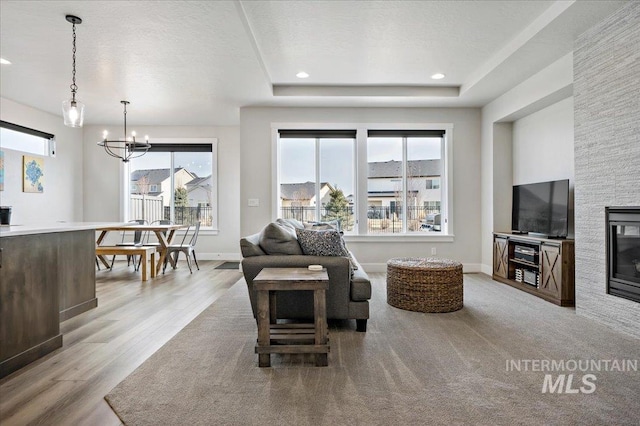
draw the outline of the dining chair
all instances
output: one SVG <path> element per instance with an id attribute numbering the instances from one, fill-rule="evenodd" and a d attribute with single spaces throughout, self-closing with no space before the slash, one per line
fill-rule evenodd
<path id="1" fill-rule="evenodd" d="M 128 231 L 122 231 L 122 238 L 121 242 L 114 244 L 117 246 L 138 246 L 142 245 L 142 241 L 143 231 L 133 231 L 133 238 L 131 241 L 127 241 L 128 235 Z M 132 220 L 127 223 L 132 224 L 138 224 L 143 225 L 147 224 L 147 220 L 139 219 L 137 220 Z M 132 258 L 133 256 L 127 255 L 127 266 L 131 265 Z M 139 267 L 139 261 L 137 264 L 134 257 L 133 262 L 134 266 L 134 270 L 137 271 Z M 116 255 L 112 256 L 112 260 L 110 269 L 112 270 Z"/>
<path id="2" fill-rule="evenodd" d="M 152 237 L 155 237 L 155 232 L 147 231 L 144 236 L 142 240 L 142 246 L 156 247 L 156 248 L 160 247 L 160 243 L 156 240 L 157 241 L 152 241 Z M 150 223 L 150 225 L 174 225 L 174 221 L 162 219 L 160 220 L 155 220 Z M 138 269 L 142 259 L 140 258 L 138 262 Z M 166 235 L 165 231 L 162 232 Z"/>
<path id="3" fill-rule="evenodd" d="M 194 230 L 188 242 L 186 242 L 192 226 L 188 227 L 180 244 L 172 244 L 168 246 L 163 268 L 163 274 L 165 272 L 169 256 L 173 255 L 173 268 L 176 268 L 179 255 L 181 252 L 185 254 L 190 273 L 192 273 L 192 269 L 190 259 L 192 256 L 197 269 L 199 269 L 195 252 L 195 247 L 197 240 L 201 223 L 199 221 L 193 226 Z"/>
<path id="4" fill-rule="evenodd" d="M 142 241 L 144 246 L 158 246 L 161 244 L 160 243 L 156 241 L 152 241 L 152 236 L 156 235 L 154 234 L 156 233 L 150 231 L 147 231 Z M 162 219 L 163 220 L 156 220 L 151 222 L 150 225 L 172 225 L 175 223 L 174 222 L 170 220 L 166 220 Z M 166 231 L 162 231 L 164 232 L 162 233 L 166 235 Z"/>

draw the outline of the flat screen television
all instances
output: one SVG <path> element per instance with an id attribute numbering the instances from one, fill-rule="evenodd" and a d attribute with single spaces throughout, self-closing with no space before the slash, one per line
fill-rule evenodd
<path id="1" fill-rule="evenodd" d="M 512 225 L 512 232 L 533 234 L 551 238 L 565 238 L 568 233 L 569 199 L 569 179 L 562 180 L 527 184 L 513 186 Z"/>

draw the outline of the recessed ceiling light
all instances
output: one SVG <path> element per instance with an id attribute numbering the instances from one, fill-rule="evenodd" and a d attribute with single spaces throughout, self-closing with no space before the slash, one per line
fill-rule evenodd
<path id="1" fill-rule="evenodd" d="M 437 80 L 442 79 L 446 76 L 444 74 L 440 73 L 436 73 L 431 76 L 431 78 Z"/>
<path id="2" fill-rule="evenodd" d="M 297 77 L 302 79 L 310 77 L 309 76 L 309 74 L 303 71 L 301 71 L 297 73 L 296 76 Z"/>
<path id="3" fill-rule="evenodd" d="M 0 58 L 0 64 L 5 65 L 10 65 L 11 63 L 10 61 L 4 58 Z"/>

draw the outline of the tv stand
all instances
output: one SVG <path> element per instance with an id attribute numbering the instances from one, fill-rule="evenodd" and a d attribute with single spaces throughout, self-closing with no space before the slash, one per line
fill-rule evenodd
<path id="1" fill-rule="evenodd" d="M 546 238 L 513 233 L 501 233 L 495 232 L 493 242 L 493 279 L 501 282 L 561 306 L 573 306 L 575 302 L 575 292 L 574 279 L 575 271 L 574 248 L 574 241 L 570 239 L 560 239 Z"/>
<path id="2" fill-rule="evenodd" d="M 531 237 L 540 238 L 545 239 L 550 237 L 546 234 L 534 232 L 528 232 L 527 235 Z"/>

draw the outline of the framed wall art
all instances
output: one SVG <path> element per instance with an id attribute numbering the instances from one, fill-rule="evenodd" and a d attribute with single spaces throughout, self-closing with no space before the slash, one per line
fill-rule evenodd
<path id="1" fill-rule="evenodd" d="M 44 162 L 43 158 L 34 157 L 25 155 L 23 158 L 23 192 L 30 193 L 44 193 Z"/>

